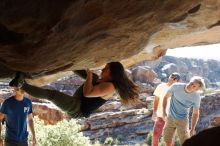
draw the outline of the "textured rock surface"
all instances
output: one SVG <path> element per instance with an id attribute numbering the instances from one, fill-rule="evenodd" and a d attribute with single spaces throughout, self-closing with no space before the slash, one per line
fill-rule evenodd
<path id="1" fill-rule="evenodd" d="M 153 70 L 153 69 L 147 66 L 137 66 L 137 67 L 133 69 L 132 73 L 133 79 L 133 81 L 139 81 L 143 83 L 153 83 L 157 76 L 157 75 Z"/>
<path id="2" fill-rule="evenodd" d="M 219 114 L 215 116 L 211 119 L 211 126 L 220 126 L 220 114 Z"/>
<path id="3" fill-rule="evenodd" d="M 168 48 L 173 48 L 183 46 L 187 46 L 216 43 L 220 42 L 220 29 L 219 25 L 220 17 L 220 0 L 193 0 L 187 1 L 171 0 L 167 1 L 159 0 L 150 1 L 142 0 L 128 0 L 124 1 L 114 0 L 65 0 L 61 1 L 57 0 L 52 1 L 46 0 L 1 0 L 0 5 L 0 78 L 11 77 L 15 70 L 29 72 L 35 75 L 53 74 L 62 71 L 72 70 L 84 68 L 88 68 L 100 66 L 107 62 L 114 60 L 123 60 L 124 64 L 129 65 L 134 64 L 144 59 L 155 59 L 164 54 Z"/>
<path id="4" fill-rule="evenodd" d="M 157 78 L 163 80 L 161 81 L 165 82 L 170 74 L 174 72 L 179 72 L 181 75 L 181 81 L 184 82 L 188 82 L 192 76 L 196 75 L 201 76 L 205 79 L 206 87 L 209 88 L 218 88 L 218 83 L 220 80 L 220 62 L 215 60 L 206 60 L 198 59 L 180 58 L 169 56 L 164 56 L 154 61 L 144 61 L 134 66 L 133 69 L 143 67 L 147 67 L 156 72 L 157 74 Z M 146 77 L 149 78 L 151 77 Z"/>
<path id="5" fill-rule="evenodd" d="M 149 96 L 146 92 L 140 93 L 140 98 L 143 103 L 141 106 L 131 107 L 122 107 L 118 100 L 113 100 L 109 101 L 104 105 L 98 109 L 96 113 L 92 114 L 90 118 L 82 119 L 78 120 L 81 126 L 81 131 L 93 141 L 99 140 L 99 141 L 104 143 L 105 139 L 111 137 L 115 140 L 113 141 L 119 140 L 118 145 L 129 145 L 142 144 L 146 143 L 146 138 L 148 133 L 152 130 L 153 126 L 153 122 L 151 119 L 151 114 L 153 102 L 153 96 Z M 217 126 L 220 122 L 219 118 L 220 110 L 219 108 L 220 104 L 220 95 L 218 90 L 216 93 L 208 95 L 202 99 L 201 106 L 201 112 L 197 127 L 197 131 L 207 128 L 211 126 Z M 34 114 L 39 116 L 45 123 L 50 124 L 55 124 L 63 119 L 68 118 L 66 114 L 50 104 L 48 104 L 48 101 L 41 101 L 31 98 L 33 102 Z M 58 82 L 52 83 L 53 88 L 56 88 L 67 93 L 71 93 L 67 90 L 74 90 L 73 84 L 81 83 L 79 79 L 75 81 L 75 76 L 69 78 L 65 78 Z M 5 83 L 0 85 L 0 87 L 5 88 L 0 90 L 0 95 L 7 98 L 11 93 L 11 89 L 10 91 L 8 87 Z"/>
<path id="6" fill-rule="evenodd" d="M 36 115 L 37 116 L 44 121 L 45 124 L 52 124 L 52 125 L 65 119 L 70 119 L 70 117 L 65 113 L 59 109 L 55 106 L 47 103 L 38 103 L 34 102 L 33 105 L 33 115 Z"/>
<path id="7" fill-rule="evenodd" d="M 201 102 L 201 109 L 200 120 L 199 120 L 197 128 L 200 129 L 205 129 L 211 126 L 219 126 L 220 124 L 219 116 L 220 112 L 220 108 L 219 110 L 220 104 L 220 96 L 219 91 L 216 93 L 214 93 L 210 95 L 207 95 L 205 99 L 204 97 Z"/>

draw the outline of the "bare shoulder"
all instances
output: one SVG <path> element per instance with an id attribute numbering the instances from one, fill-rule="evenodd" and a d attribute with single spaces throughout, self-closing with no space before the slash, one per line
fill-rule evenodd
<path id="1" fill-rule="evenodd" d="M 106 100 L 107 100 L 111 98 L 112 98 L 113 93 L 115 92 L 115 88 L 113 84 L 114 83 L 108 82 L 103 82 L 99 84 L 99 88 L 100 90 L 103 94 L 102 98 Z"/>
<path id="2" fill-rule="evenodd" d="M 103 82 L 97 85 L 104 88 L 113 89 L 115 90 L 115 88 L 113 84 L 114 83 L 108 82 Z"/>

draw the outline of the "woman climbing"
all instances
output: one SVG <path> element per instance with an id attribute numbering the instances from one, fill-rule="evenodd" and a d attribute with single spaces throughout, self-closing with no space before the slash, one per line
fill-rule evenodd
<path id="1" fill-rule="evenodd" d="M 30 85 L 24 81 L 25 76 L 23 73 L 17 73 L 15 77 L 9 84 L 11 86 L 20 88 L 26 92 L 30 95 L 38 98 L 47 99 L 51 101 L 61 109 L 69 114 L 72 118 L 85 117 L 89 117 L 89 115 L 101 106 L 108 100 L 112 98 L 114 93 L 117 93 L 120 97 L 121 102 L 126 105 L 138 103 L 139 99 L 138 92 L 138 88 L 127 76 L 124 69 L 123 65 L 119 62 L 111 62 L 106 64 L 106 65 L 102 70 L 100 79 L 98 79 L 98 76 L 89 70 L 79 70 L 74 72 L 85 79 L 86 79 L 84 84 L 80 86 L 72 96 L 63 93 L 55 90 L 44 89 Z"/>

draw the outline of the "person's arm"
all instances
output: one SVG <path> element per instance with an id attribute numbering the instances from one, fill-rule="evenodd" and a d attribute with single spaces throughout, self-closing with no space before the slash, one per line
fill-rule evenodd
<path id="1" fill-rule="evenodd" d="M 193 136 L 195 133 L 195 128 L 197 124 L 199 118 L 199 114 L 200 112 L 199 108 L 193 108 L 192 118 L 191 121 L 191 125 L 190 136 Z"/>
<path id="2" fill-rule="evenodd" d="M 4 115 L 1 111 L 0 113 L 0 146 L 3 146 L 3 141 L 1 135 L 2 137 L 2 120 L 4 119 Z"/>
<path id="3" fill-rule="evenodd" d="M 155 96 L 154 99 L 153 107 L 153 111 L 152 120 L 154 120 L 155 121 L 157 116 L 156 113 L 158 108 L 159 100 L 160 98 L 157 96 Z"/>
<path id="4" fill-rule="evenodd" d="M 166 119 L 167 115 L 166 111 L 168 98 L 172 95 L 169 93 L 168 93 L 164 96 L 163 101 L 163 118 Z"/>
<path id="5" fill-rule="evenodd" d="M 31 112 L 28 116 L 28 122 L 29 128 L 32 134 L 32 146 L 35 146 L 36 144 L 35 130 L 34 127 L 33 116 Z"/>
<path id="6" fill-rule="evenodd" d="M 113 84 L 109 82 L 106 82 L 100 83 L 97 85 L 93 85 L 92 82 L 93 76 L 91 71 L 87 70 L 87 77 L 83 87 L 83 92 L 84 96 L 89 97 L 103 97 L 109 95 L 109 94 L 114 92 L 115 89 Z"/>
<path id="7" fill-rule="evenodd" d="M 85 79 L 87 78 L 87 71 L 85 70 L 77 70 L 73 71 L 73 72 L 82 78 Z M 96 82 L 98 79 L 99 78 L 98 75 L 94 74 L 96 73 L 91 73 L 93 74 L 93 81 L 92 82 L 93 84 L 96 83 Z"/>

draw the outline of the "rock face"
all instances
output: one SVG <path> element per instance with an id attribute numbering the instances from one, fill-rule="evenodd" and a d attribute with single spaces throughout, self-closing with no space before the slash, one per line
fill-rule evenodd
<path id="1" fill-rule="evenodd" d="M 128 110 L 116 112 L 105 112 L 98 114 L 95 115 L 90 118 L 82 122 L 89 124 L 88 125 L 87 129 L 83 129 L 83 131 L 84 135 L 89 137 L 92 140 L 98 140 L 102 141 L 109 137 L 111 137 L 114 139 L 118 139 L 119 143 L 117 144 L 122 145 L 130 143 L 132 145 L 137 144 L 135 143 L 144 144 L 144 139 L 146 139 L 146 135 L 148 134 L 150 130 L 153 125 L 153 123 L 150 116 L 152 112 L 146 111 L 148 110 L 140 112 L 140 110 L 134 109 L 132 110 Z"/>
<path id="2" fill-rule="evenodd" d="M 65 119 L 70 119 L 70 117 L 65 113 L 53 105 L 47 103 L 43 103 L 35 102 L 33 104 L 33 115 L 36 116 L 37 116 L 44 121 L 45 124 L 52 124 L 50 125 L 56 124 L 56 123 Z"/>
<path id="3" fill-rule="evenodd" d="M 101 113 L 97 113 L 92 116 L 91 117 L 80 122 L 82 126 L 82 130 L 84 135 L 88 136 L 92 140 L 97 140 L 102 141 L 107 139 L 105 138 L 111 137 L 114 139 L 118 139 L 119 141 L 118 145 L 124 145 L 131 144 L 129 145 L 141 144 L 145 144 L 147 135 L 153 128 L 153 122 L 151 119 L 151 112 L 149 110 L 138 108 L 134 108 L 132 109 L 126 109 L 119 111 L 115 112 L 103 111 Z M 198 132 L 213 126 L 219 126 L 220 122 L 219 117 L 220 111 L 219 107 L 220 95 L 219 93 L 214 93 L 216 94 L 209 95 L 202 99 L 201 104 L 200 116 L 196 130 Z M 149 109 L 153 108 L 148 105 L 153 102 L 153 97 L 147 96 L 147 108 Z"/>
<path id="4" fill-rule="evenodd" d="M 193 0 L 187 1 L 171 0 L 167 1 L 157 0 L 152 1 L 140 0 L 118 1 L 120 0 L 62 0 L 64 1 L 56 0 L 52 2 L 49 0 L 1 0 L 0 5 L 0 78 L 11 77 L 15 70 L 31 73 L 33 77 L 40 76 L 47 74 L 54 74 L 60 71 L 73 70 L 100 66 L 107 62 L 115 60 L 122 61 L 126 65 L 132 65 L 144 59 L 155 59 L 165 54 L 166 49 L 175 47 L 217 43 L 220 42 L 220 0 Z"/>
<path id="5" fill-rule="evenodd" d="M 169 75 L 174 72 L 179 72 L 181 75 L 181 81 L 184 82 L 188 82 L 192 76 L 196 75 L 198 76 L 202 76 L 205 80 L 206 86 L 209 88 L 218 88 L 218 84 L 217 84 L 220 80 L 220 62 L 215 60 L 208 60 L 206 61 L 199 59 L 179 58 L 170 56 L 164 56 L 154 61 L 145 61 L 138 64 L 131 68 L 133 68 L 134 69 L 141 66 L 143 69 L 143 67 L 147 67 L 151 69 L 153 71 L 157 73 L 157 78 L 163 80 L 161 81 L 166 81 Z"/>
<path id="6" fill-rule="evenodd" d="M 215 126 L 219 126 L 220 124 L 220 117 L 219 119 L 220 112 L 220 108 L 219 110 L 220 104 L 220 94 L 218 93 L 214 93 L 210 95 L 209 95 L 202 99 L 201 106 L 201 110 L 200 119 L 198 123 L 198 127 L 197 128 L 201 130 L 201 129 L 205 129 L 209 127 Z"/>
<path id="7" fill-rule="evenodd" d="M 140 98 L 143 104 L 132 107 L 123 107 L 118 100 L 111 100 L 102 106 L 93 114 L 88 118 L 78 120 L 81 126 L 81 130 L 85 136 L 87 136 L 93 141 L 99 140 L 102 144 L 108 138 L 114 139 L 114 144 L 123 145 L 129 145 L 142 144 L 146 143 L 146 138 L 148 133 L 152 130 L 153 126 L 153 122 L 151 118 L 153 103 L 153 96 L 149 96 L 152 94 L 147 94 L 145 89 L 140 95 Z M 212 126 L 216 126 L 220 124 L 219 116 L 220 112 L 219 105 L 220 107 L 220 96 L 219 91 L 214 94 L 207 95 L 201 102 L 201 111 L 200 116 L 196 130 L 199 131 L 207 128 Z M 37 100 L 30 97 L 33 102 L 33 107 L 34 115 L 39 116 L 39 118 L 43 119 L 46 124 L 55 124 L 60 121 L 64 119 L 70 119 L 67 115 L 56 107 L 47 101 Z M 70 76 L 70 77 L 51 84 L 53 86 L 45 86 L 48 88 L 55 88 L 67 93 L 68 94 L 72 94 L 69 90 L 73 91 L 78 86 L 73 87 L 74 84 L 80 84 L 81 80 L 76 78 L 76 76 Z M 6 84 L 0 84 L 0 88 L 1 87 L 5 89 L 0 90 L 0 94 L 4 94 L 5 96 L 9 96 L 10 92 Z"/>
<path id="8" fill-rule="evenodd" d="M 132 72 L 133 80 L 135 81 L 139 81 L 143 83 L 153 83 L 155 79 L 157 76 L 157 75 L 152 69 L 152 68 L 145 66 L 139 66 L 135 68 L 134 69 Z"/>
<path id="9" fill-rule="evenodd" d="M 215 116 L 211 119 L 211 125 L 214 126 L 220 126 L 220 114 L 219 114 Z"/>

